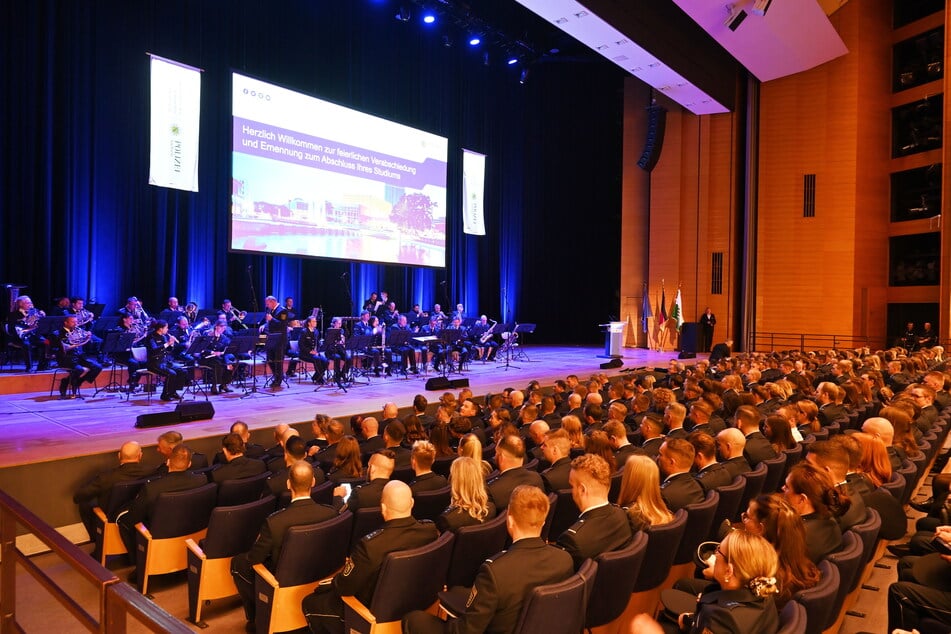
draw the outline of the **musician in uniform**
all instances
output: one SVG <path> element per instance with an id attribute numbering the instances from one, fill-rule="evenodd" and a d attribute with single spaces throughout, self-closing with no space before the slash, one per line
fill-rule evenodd
<path id="1" fill-rule="evenodd" d="M 404 344 L 399 346 L 393 347 L 393 352 L 400 355 L 400 369 L 405 375 L 408 365 L 410 371 L 414 374 L 419 374 L 416 357 L 416 350 L 411 344 L 409 340 Z M 412 333 L 413 329 L 409 326 L 406 315 L 400 315 L 395 323 L 389 329 L 390 332 L 405 332 Z"/>
<path id="2" fill-rule="evenodd" d="M 333 317 L 325 334 L 323 351 L 317 356 L 321 363 L 318 367 L 319 372 L 321 367 L 325 370 L 332 365 L 334 370 L 334 381 L 340 382 L 351 367 L 351 352 L 345 348 L 345 338 L 341 317 Z M 317 380 L 319 384 L 322 380 L 322 374 L 318 374 Z"/>
<path id="3" fill-rule="evenodd" d="M 138 372 L 142 367 L 140 363 L 136 361 L 131 352 L 131 347 L 124 350 L 117 350 L 112 353 L 112 356 L 115 361 L 126 366 L 128 371 L 128 377 L 129 393 L 133 392 L 138 384 L 140 379 Z M 120 337 L 124 334 L 130 333 L 137 334 L 133 329 L 133 319 L 132 315 L 127 314 L 119 317 L 119 321 L 117 325 L 108 331 L 107 335 L 111 333 L 118 333 Z M 141 338 L 133 340 L 132 346 L 141 345 Z"/>
<path id="4" fill-rule="evenodd" d="M 424 365 L 429 362 L 429 355 L 432 355 L 433 365 L 434 369 L 438 370 L 438 365 L 444 355 L 443 345 L 437 340 L 429 342 L 427 348 L 422 351 L 423 356 L 422 361 Z M 431 314 L 429 318 L 429 323 L 420 329 L 420 333 L 424 336 L 428 336 L 439 337 L 439 334 L 442 330 L 442 323 L 437 315 Z"/>
<path id="5" fill-rule="evenodd" d="M 210 338 L 208 346 L 202 354 L 203 358 L 203 364 L 211 368 L 213 377 L 213 384 L 210 391 L 214 394 L 232 392 L 228 385 L 232 382 L 234 369 L 237 359 L 233 354 L 225 352 L 232 340 L 227 333 L 227 321 L 220 318 L 213 327 L 212 332 L 207 336 Z"/>
<path id="6" fill-rule="evenodd" d="M 77 319 L 77 326 L 84 329 L 90 333 L 89 342 L 84 349 L 87 353 L 97 355 L 100 365 L 105 360 L 102 352 L 103 344 L 103 340 L 92 332 L 96 318 L 94 314 L 85 308 L 85 300 L 81 297 L 69 297 L 70 305 L 67 314 L 75 315 Z"/>
<path id="7" fill-rule="evenodd" d="M 284 379 L 284 365 L 285 351 L 287 344 L 287 331 L 288 313 L 286 308 L 280 304 L 274 295 L 265 298 L 265 313 L 259 329 L 269 335 L 266 347 L 267 362 L 272 374 L 271 388 L 279 388 Z"/>
<path id="8" fill-rule="evenodd" d="M 48 358 L 49 341 L 38 333 L 37 329 L 39 318 L 46 316 L 44 312 L 35 308 L 30 296 L 22 295 L 17 298 L 15 310 L 9 313 L 7 320 L 7 334 L 14 339 L 18 338 L 22 343 L 26 358 L 25 364 L 27 373 L 32 370 L 32 362 L 34 357 L 39 358 L 37 371 L 43 371 L 49 369 Z"/>
<path id="9" fill-rule="evenodd" d="M 468 333 L 466 328 L 462 326 L 462 320 L 459 316 L 452 318 L 449 326 L 446 327 L 446 330 L 453 331 L 458 331 L 458 339 L 451 346 L 449 351 L 455 355 L 458 355 L 460 362 L 464 363 L 468 362 L 471 357 L 472 349 L 472 345 L 468 338 Z"/>
<path id="10" fill-rule="evenodd" d="M 197 321 L 198 311 L 198 305 L 194 302 L 187 302 L 184 308 L 184 316 L 188 319 L 189 323 L 193 324 Z"/>
<path id="11" fill-rule="evenodd" d="M 494 326 L 494 324 L 490 326 L 486 315 L 482 315 L 469 330 L 469 339 L 473 348 L 479 351 L 481 358 L 487 361 L 494 361 L 499 345 L 494 339 L 494 334 L 489 332 Z"/>
<path id="12" fill-rule="evenodd" d="M 194 359 L 187 355 L 187 350 L 191 341 L 193 333 L 198 329 L 193 328 L 184 315 L 182 315 L 169 326 L 169 334 L 176 339 L 178 343 L 171 347 L 170 352 L 172 358 L 187 363 L 193 363 Z"/>
<path id="13" fill-rule="evenodd" d="M 93 383 L 103 368 L 96 362 L 83 356 L 82 348 L 88 341 L 89 333 L 77 327 L 77 320 L 75 316 L 71 315 L 66 317 L 61 328 L 51 333 L 51 345 L 56 354 L 57 362 L 60 368 L 66 368 L 70 370 L 68 377 L 61 380 L 60 385 L 60 399 L 75 398 L 77 389 L 82 382 Z M 73 387 L 72 392 L 67 396 L 67 387 Z"/>
<path id="14" fill-rule="evenodd" d="M 155 320 L 150 327 L 151 332 L 145 337 L 144 341 L 148 357 L 147 370 L 164 377 L 163 391 L 160 397 L 162 401 L 180 400 L 181 396 L 176 392 L 188 384 L 188 376 L 185 369 L 174 365 L 167 357 L 166 353 L 177 341 L 168 335 L 168 323 L 163 320 Z"/>
<path id="15" fill-rule="evenodd" d="M 322 383 L 327 366 L 326 359 L 322 360 L 317 354 L 317 317 L 311 316 L 305 320 L 304 325 L 300 330 L 298 337 L 298 356 L 290 361 L 288 367 L 288 375 L 296 373 L 299 361 L 315 364 L 315 372 L 311 379 L 314 383 Z"/>

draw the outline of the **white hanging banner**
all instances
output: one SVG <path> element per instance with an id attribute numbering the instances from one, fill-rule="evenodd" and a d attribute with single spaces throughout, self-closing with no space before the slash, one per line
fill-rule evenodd
<path id="1" fill-rule="evenodd" d="M 464 233 L 474 235 L 485 235 L 484 212 L 484 188 L 486 155 L 463 149 L 463 227 Z"/>
<path id="2" fill-rule="evenodd" d="M 199 127 L 200 113 L 200 70 L 150 54 L 151 62 L 151 131 L 149 184 L 197 192 L 198 188 Z"/>

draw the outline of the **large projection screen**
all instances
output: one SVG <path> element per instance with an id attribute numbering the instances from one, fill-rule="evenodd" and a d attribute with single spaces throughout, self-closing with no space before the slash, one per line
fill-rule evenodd
<path id="1" fill-rule="evenodd" d="M 233 127 L 230 244 L 231 251 L 329 258 L 434 267 L 445 267 L 447 142 L 446 138 L 353 110 L 233 72 Z"/>

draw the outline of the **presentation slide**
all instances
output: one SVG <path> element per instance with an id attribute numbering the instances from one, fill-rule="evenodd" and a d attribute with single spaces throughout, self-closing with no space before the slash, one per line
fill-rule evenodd
<path id="1" fill-rule="evenodd" d="M 331 103 L 236 73 L 233 77 L 233 131 L 230 247 L 232 251 L 317 257 L 435 267 L 445 267 L 448 139 Z"/>

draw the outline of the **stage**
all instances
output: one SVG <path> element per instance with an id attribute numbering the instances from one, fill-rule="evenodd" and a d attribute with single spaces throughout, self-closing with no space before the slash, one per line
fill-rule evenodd
<path id="1" fill-rule="evenodd" d="M 136 440 L 145 447 L 145 459 L 154 462 L 159 458 L 153 448 L 160 433 L 173 428 L 183 434 L 187 444 L 211 457 L 219 447 L 220 440 L 235 420 L 243 420 L 251 427 L 254 441 L 267 446 L 273 445 L 271 431 L 279 422 L 297 426 L 304 438 L 311 438 L 309 423 L 318 411 L 346 422 L 354 413 L 379 415 L 384 403 L 392 401 L 407 413 L 416 394 L 424 393 L 432 405 L 445 390 L 426 391 L 425 384 L 435 373 L 397 377 L 370 377 L 367 384 L 356 384 L 347 392 L 329 386 L 316 391 L 309 380 L 288 379 L 290 387 L 275 391 L 265 390 L 244 399 L 242 391 L 207 397 L 215 411 L 212 419 L 141 429 L 133 427 L 139 414 L 173 411 L 178 403 L 167 403 L 140 392 L 127 401 L 124 394 L 105 392 L 93 397 L 93 389 L 83 386 L 84 400 L 59 400 L 58 391 L 49 396 L 53 371 L 28 375 L 4 373 L 0 381 L 0 486 L 56 527 L 75 523 L 77 515 L 71 501 L 73 490 L 98 471 L 115 465 L 117 448 L 125 441 Z M 525 357 L 510 363 L 473 361 L 465 373 L 449 375 L 449 379 L 467 379 L 476 399 L 509 387 L 524 389 L 532 379 L 546 387 L 572 373 L 583 379 L 600 371 L 612 376 L 638 367 L 664 367 L 677 356 L 677 351 L 659 352 L 624 347 L 621 367 L 601 371 L 603 347 L 525 346 L 521 350 Z M 108 381 L 108 369 L 99 376 L 100 386 Z M 205 397 L 189 395 L 186 402 Z"/>

